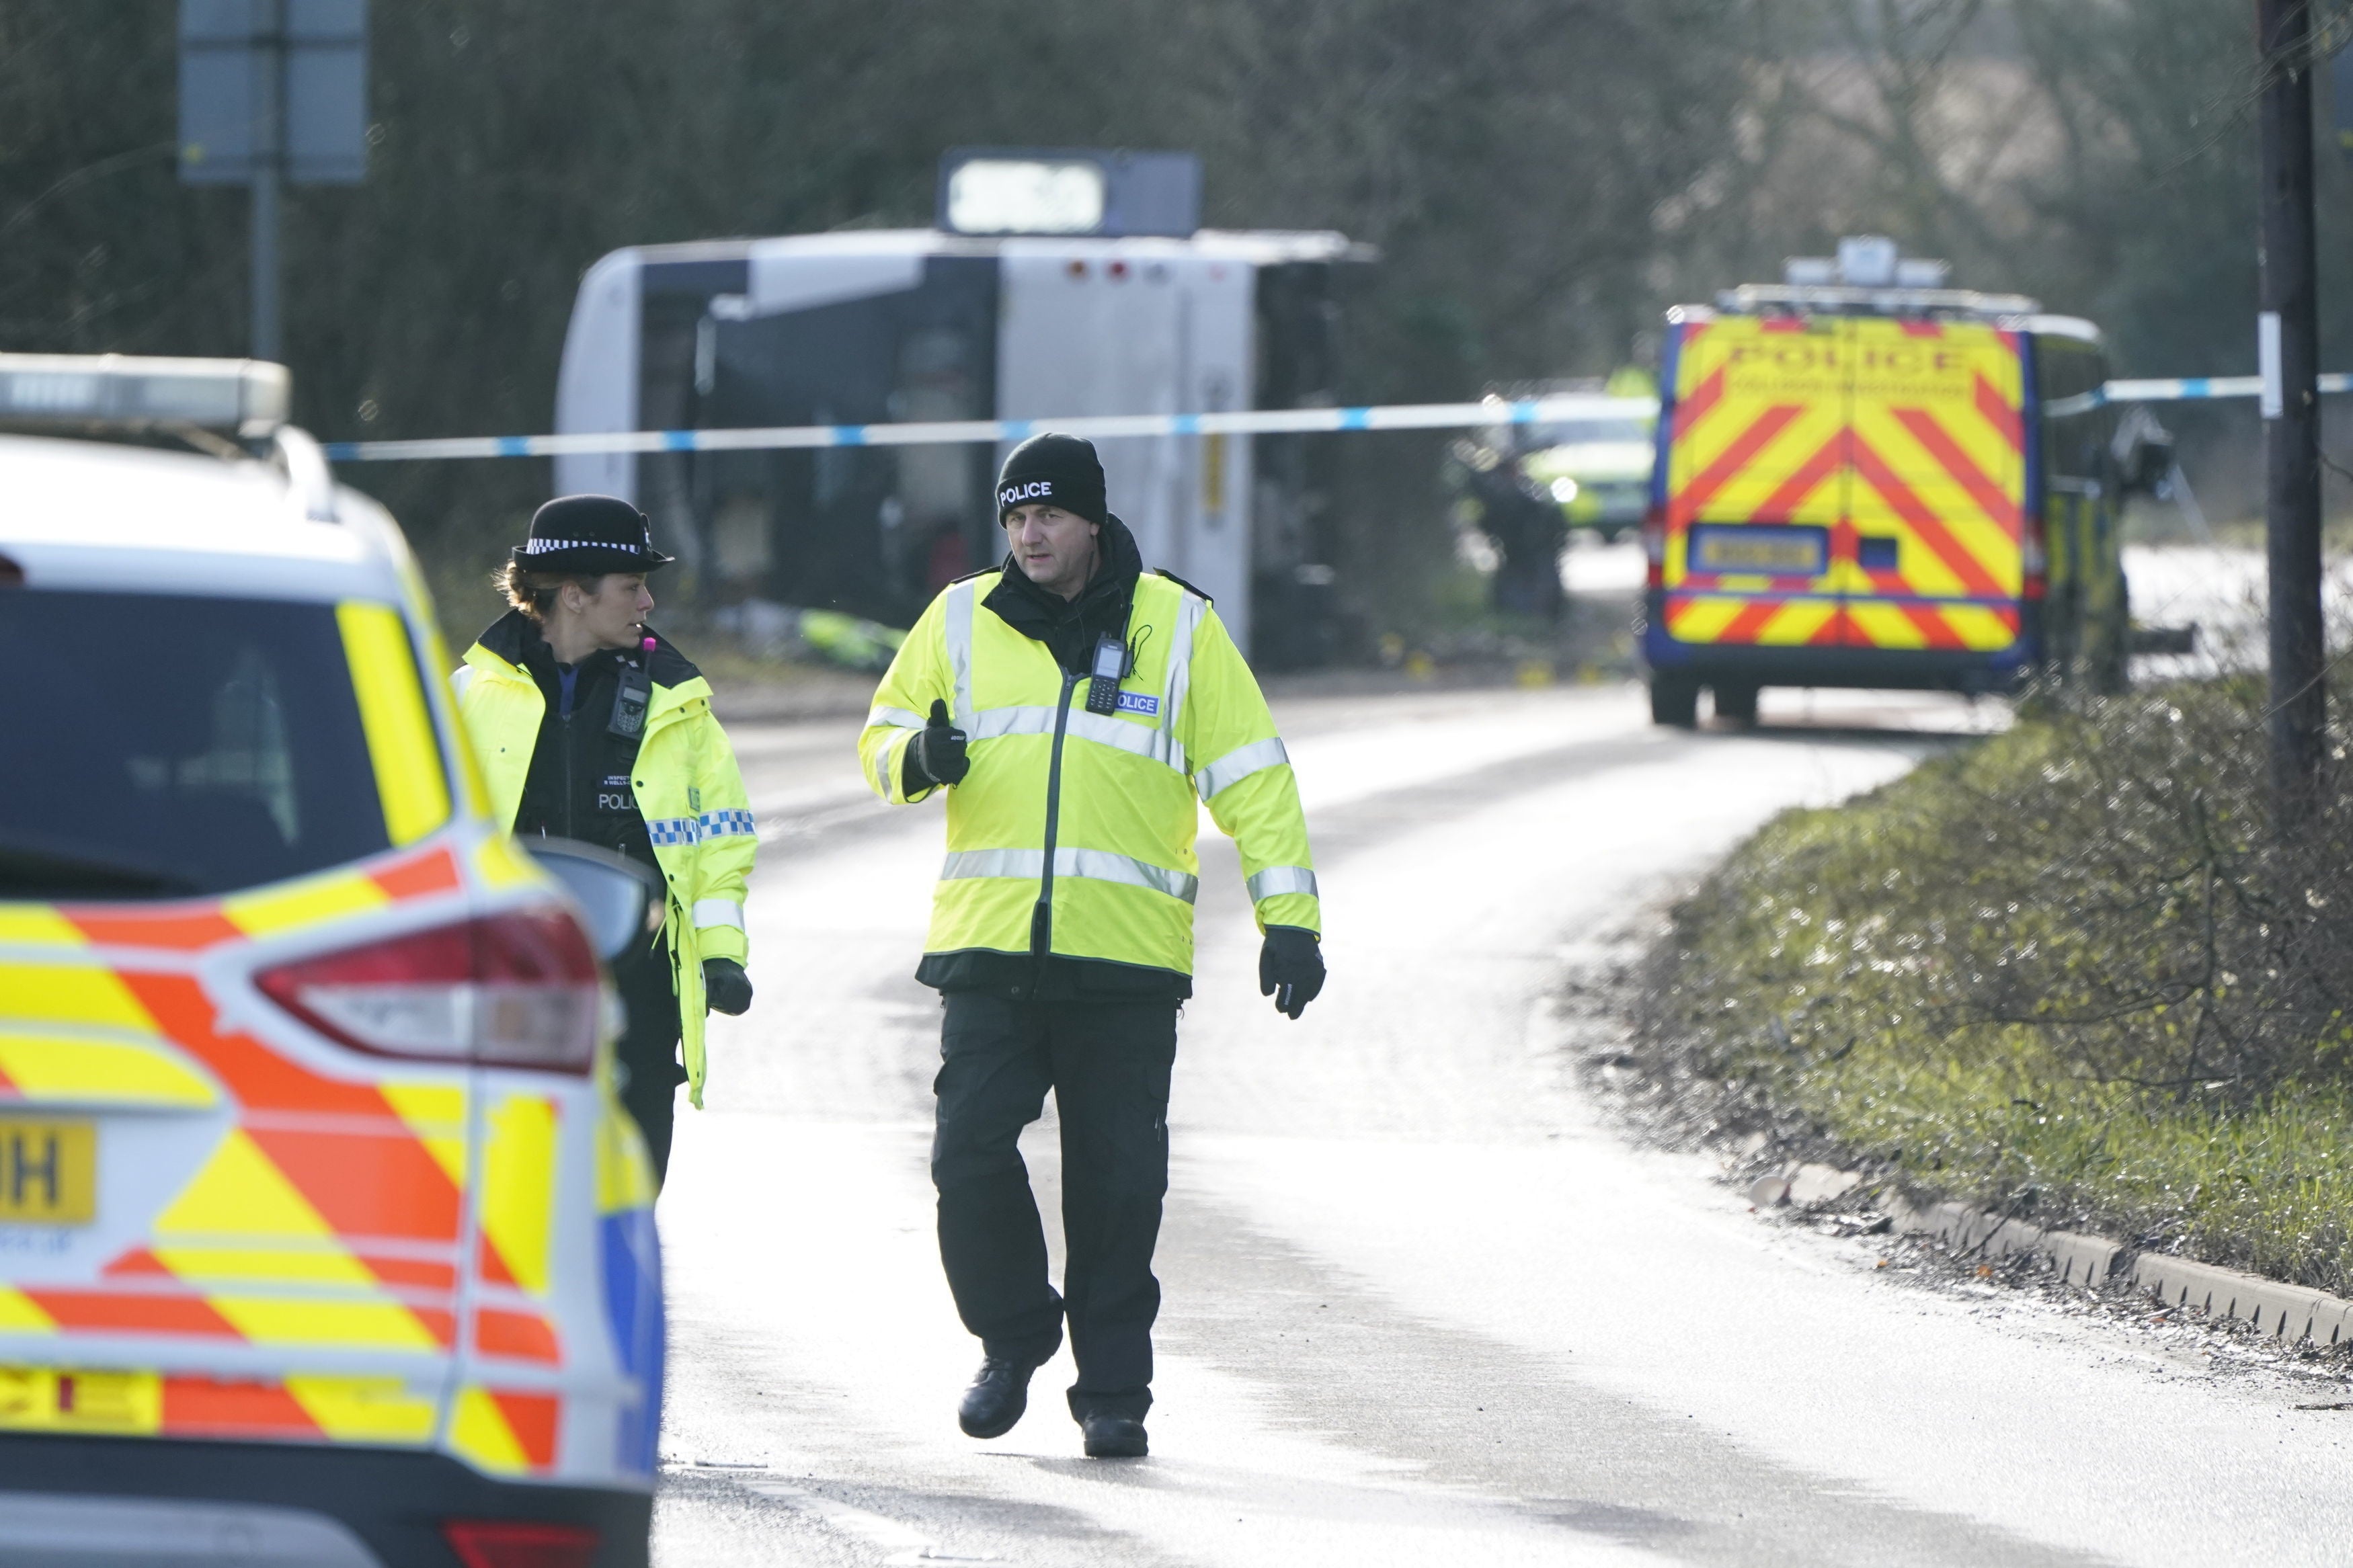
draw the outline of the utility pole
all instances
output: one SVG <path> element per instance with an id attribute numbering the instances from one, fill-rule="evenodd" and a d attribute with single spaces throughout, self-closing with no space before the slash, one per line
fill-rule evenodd
<path id="1" fill-rule="evenodd" d="M 285 171 L 287 73 L 286 0 L 256 0 L 256 30 L 253 37 L 255 119 L 249 193 L 250 357 L 266 361 L 282 361 L 282 269 L 280 258 L 280 199 Z"/>
<path id="2" fill-rule="evenodd" d="M 2310 0 L 2255 0 L 2261 79 L 2260 244 L 2258 342 L 2267 470 L 2266 529 L 2269 599 L 2269 742 L 2277 824 L 2287 830 L 2307 819 L 2316 805 L 2316 785 L 2325 745 L 2326 706 L 2321 589 L 2320 494 Z"/>

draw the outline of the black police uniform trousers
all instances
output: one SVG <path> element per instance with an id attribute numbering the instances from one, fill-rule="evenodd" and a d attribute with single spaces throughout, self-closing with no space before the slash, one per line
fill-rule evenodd
<path id="1" fill-rule="evenodd" d="M 1041 1363 L 1058 1349 L 1066 1315 L 1079 1375 L 1068 1400 L 1074 1418 L 1104 1413 L 1141 1419 L 1151 1402 L 1151 1332 L 1161 1294 L 1151 1267 L 1167 1182 L 1166 1114 L 1176 1043 L 1176 999 L 1015 1001 L 976 991 L 950 991 L 944 995 L 943 1064 L 936 1079 L 937 1119 L 932 1162 L 943 1262 L 961 1319 L 989 1355 Z M 1039 1116 L 1050 1088 L 1060 1113 L 1066 1266 L 1062 1295 L 1052 1289 L 1040 1218 L 1016 1140 Z"/>
<path id="2" fill-rule="evenodd" d="M 619 1097 L 645 1137 L 659 1184 L 664 1182 L 672 1142 L 676 1088 L 688 1078 L 678 1054 L 681 1026 L 670 954 L 665 934 L 657 931 L 647 942 L 629 950 L 611 965 L 625 1015 L 625 1027 L 616 1053 L 627 1077 Z"/>

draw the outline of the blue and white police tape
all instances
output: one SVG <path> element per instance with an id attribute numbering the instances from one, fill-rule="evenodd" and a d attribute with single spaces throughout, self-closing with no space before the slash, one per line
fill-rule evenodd
<path id="1" fill-rule="evenodd" d="M 332 461 L 533 457 L 626 452 L 711 451 L 1016 442 L 1046 429 L 1094 439 L 1369 430 L 1437 429 L 1632 418 L 1655 419 L 1659 405 L 1654 398 L 1568 395 L 1534 399 L 1431 405 L 1301 408 L 1192 414 L 1075 416 L 1050 418 L 622 432 L 332 443 L 323 448 Z"/>
<path id="2" fill-rule="evenodd" d="M 699 452 L 1016 442 L 1047 429 L 1092 439 L 1458 428 L 1655 417 L 1660 405 L 1653 398 L 1570 395 L 1543 398 L 1469 403 L 1254 410 L 1218 413 L 614 432 L 327 443 L 323 452 L 335 462 L 544 457 L 614 453 Z M 2110 381 L 2097 395 L 2083 395 L 2089 404 L 2221 399 L 2258 396 L 2263 386 L 2260 375 Z M 2353 392 L 2353 374 L 2333 374 L 2317 377 L 2321 394 Z"/>
<path id="3" fill-rule="evenodd" d="M 2105 400 L 2111 403 L 2241 398 L 2259 396 L 2263 386 L 2261 375 L 2110 381 L 2104 388 Z M 2317 376 L 2317 391 L 2324 395 L 2353 392 L 2353 374 L 2324 374 Z"/>

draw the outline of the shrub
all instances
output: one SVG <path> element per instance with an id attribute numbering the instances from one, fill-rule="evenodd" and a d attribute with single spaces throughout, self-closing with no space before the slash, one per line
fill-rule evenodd
<path id="1" fill-rule="evenodd" d="M 1787 813 L 1746 845 L 1680 909 L 1649 1000 L 1646 1047 L 1721 1119 L 1735 1103 L 1845 1155 L 1883 1162 L 1911 1185 L 2034 1212 L 2044 1224 L 2088 1224 L 2339 1290 L 2353 1283 L 2353 1160 L 2343 1152 L 2353 1105 L 2353 900 L 2342 755 L 2332 758 L 2308 825 L 2284 837 L 2273 826 L 2260 679 L 2229 678 L 2084 702 L 2030 699 L 2013 728 L 1838 810 Z"/>

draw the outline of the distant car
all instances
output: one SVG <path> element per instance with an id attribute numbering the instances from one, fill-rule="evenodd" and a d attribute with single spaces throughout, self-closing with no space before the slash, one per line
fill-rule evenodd
<path id="1" fill-rule="evenodd" d="M 1518 463 L 1523 475 L 1559 507 L 1569 527 L 1592 530 L 1609 543 L 1639 529 L 1646 511 L 1655 457 L 1655 413 L 1634 413 L 1536 426 L 1525 443 Z"/>
<path id="2" fill-rule="evenodd" d="M 1608 378 L 1515 384 L 1491 387 L 1486 396 L 1499 406 L 1512 401 L 1543 398 L 1557 412 L 1538 422 L 1486 426 L 1457 445 L 1451 455 L 1461 468 L 1481 474 L 1506 468 L 1521 489 L 1557 508 L 1565 529 L 1592 531 L 1609 543 L 1640 528 L 1646 515 L 1656 456 L 1656 386 L 1644 372 L 1629 368 Z M 1461 521 L 1483 527 L 1483 508 L 1465 509 Z"/>
<path id="3" fill-rule="evenodd" d="M 575 1568 L 646 1563 L 664 1338 L 650 1165 L 611 1084 L 614 1004 L 580 906 L 488 819 L 419 575 L 390 516 L 331 479 L 314 442 L 284 423 L 285 372 L 255 363 L 0 357 L 0 426 L 58 425 L 146 443 L 0 434 L 0 1562 Z M 211 452 L 164 449 L 170 431 Z"/>

